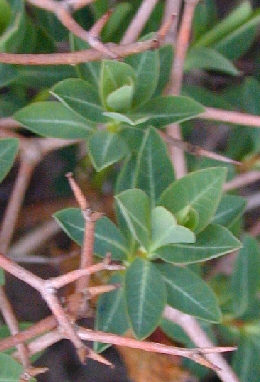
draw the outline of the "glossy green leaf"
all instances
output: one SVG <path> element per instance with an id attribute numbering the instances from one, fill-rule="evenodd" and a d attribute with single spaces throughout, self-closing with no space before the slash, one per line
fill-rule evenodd
<path id="1" fill-rule="evenodd" d="M 84 234 L 84 226 L 85 224 L 83 216 L 80 209 L 78 208 L 69 208 L 58 211 L 54 214 L 53 215 L 54 218 L 68 236 L 78 244 L 81 245 L 83 244 Z"/>
<path id="2" fill-rule="evenodd" d="M 133 102 L 133 107 L 139 107 L 149 101 L 155 91 L 158 82 L 159 74 L 159 55 L 158 50 L 151 51 L 147 50 L 147 51 L 134 55 L 128 56 L 125 61 L 127 63 L 132 66 L 135 71 L 136 77 L 136 84 L 134 97 Z"/>
<path id="3" fill-rule="evenodd" d="M 129 117 L 139 119 L 148 117 L 148 123 L 156 127 L 162 127 L 170 123 L 181 122 L 188 120 L 202 113 L 205 109 L 200 104 L 193 100 L 187 97 L 179 96 L 164 96 L 160 97 L 153 98 L 142 107 L 134 111 L 134 113 L 130 114 Z"/>
<path id="4" fill-rule="evenodd" d="M 104 28 L 103 28 L 101 36 L 102 36 L 102 41 L 105 42 L 113 41 L 114 42 L 119 43 L 128 24 L 128 20 L 132 10 L 132 4 L 127 2 L 121 2 L 114 5 L 113 11 L 108 20 Z"/>
<path id="5" fill-rule="evenodd" d="M 167 288 L 167 302 L 170 306 L 190 315 L 194 316 L 198 318 L 212 322 L 219 322 L 221 319 L 221 313 L 216 296 L 206 283 L 198 276 L 187 268 L 181 267 L 177 267 L 173 265 L 164 263 L 165 264 L 156 264 L 157 268 L 161 273 Z"/>
<path id="6" fill-rule="evenodd" d="M 101 68 L 101 62 L 99 61 L 95 61 L 93 62 L 88 62 L 76 65 L 76 69 L 80 77 L 86 81 L 93 86 L 96 91 L 98 91 L 100 74 Z M 75 35 L 71 34 L 70 37 L 70 43 L 72 51 L 77 51 L 90 49 L 90 47 L 88 43 L 75 36 Z"/>
<path id="7" fill-rule="evenodd" d="M 226 58 L 220 53 L 216 50 L 206 47 L 197 47 L 199 48 L 194 48 L 189 51 L 186 58 L 184 68 L 186 72 L 194 68 L 199 69 L 219 71 L 227 74 L 234 75 L 238 75 L 240 70 L 237 70 L 233 63 Z"/>
<path id="8" fill-rule="evenodd" d="M 226 227 L 227 228 L 231 227 L 236 220 L 241 216 L 245 208 L 246 204 L 246 200 L 243 198 L 239 196 L 233 195 L 223 195 L 218 207 L 215 215 L 211 221 L 211 223 L 216 224 L 218 224 Z"/>
<path id="9" fill-rule="evenodd" d="M 196 239 L 194 233 L 185 227 L 178 225 L 175 217 L 167 210 L 163 207 L 159 206 L 153 209 L 151 217 L 152 233 L 150 252 L 155 252 L 157 248 L 161 247 L 168 244 L 181 243 L 194 243 Z"/>
<path id="10" fill-rule="evenodd" d="M 81 138 L 86 139 L 93 130 L 93 127 L 91 123 L 59 102 L 40 102 L 31 104 L 25 107 L 14 114 L 14 118 L 25 126 L 29 130 L 43 136 L 67 139 L 79 139 Z"/>
<path id="11" fill-rule="evenodd" d="M 132 67 L 126 63 L 114 61 L 107 60 L 103 60 L 101 68 L 100 89 L 100 93 L 103 105 L 110 111 L 114 111 L 109 109 L 107 102 L 107 98 L 111 92 L 112 93 L 123 86 L 127 85 L 129 86 L 135 82 L 135 73 Z M 114 110 L 117 111 L 119 110 Z"/>
<path id="12" fill-rule="evenodd" d="M 0 269 L 0 286 L 3 286 L 5 283 L 5 275 L 3 269 Z"/>
<path id="13" fill-rule="evenodd" d="M 204 229 L 209 223 L 212 217 L 214 216 L 222 194 L 222 187 L 225 181 L 227 169 L 220 167 L 210 168 L 197 171 L 188 175 L 181 179 L 176 181 L 165 190 L 161 196 L 159 204 L 163 206 L 174 214 L 181 214 L 185 208 L 188 215 L 189 207 L 192 207 L 199 214 L 199 221 L 194 231 L 198 233 Z M 179 223 L 183 225 L 181 221 Z"/>
<path id="14" fill-rule="evenodd" d="M 121 261 L 126 260 L 127 256 L 128 249 L 127 248 L 127 244 L 126 240 L 117 227 L 111 220 L 106 217 L 103 217 L 96 222 L 95 229 L 95 235 L 94 252 L 97 256 L 104 257 L 110 252 L 113 260 L 117 261 Z"/>
<path id="15" fill-rule="evenodd" d="M 14 81 L 18 78 L 18 71 L 17 67 L 13 65 L 1 64 L 0 65 L 0 87 L 3 87 L 8 85 Z"/>
<path id="16" fill-rule="evenodd" d="M 120 160 L 128 154 L 128 148 L 126 144 L 120 137 L 118 134 L 115 134 L 105 130 L 98 131 L 91 136 L 88 142 L 88 152 L 93 165 L 97 171 L 101 171 L 103 169 Z"/>
<path id="17" fill-rule="evenodd" d="M 0 0 L 0 35 L 2 34 L 5 29 L 8 25 L 10 21 L 11 17 L 11 8 L 9 3 L 5 0 Z"/>
<path id="18" fill-rule="evenodd" d="M 144 190 L 151 200 L 152 206 L 156 206 L 155 205 L 162 192 L 170 185 L 174 178 L 173 170 L 171 162 L 169 158 L 165 144 L 158 133 L 155 128 L 147 128 L 144 133 L 141 142 L 139 136 L 140 147 L 136 146 L 138 150 L 138 154 L 132 157 L 130 162 L 126 162 L 121 171 L 119 178 L 118 177 L 117 190 L 121 191 L 128 188 L 138 188 Z"/>
<path id="19" fill-rule="evenodd" d="M 15 160 L 15 158 L 18 152 L 19 141 L 15 138 L 10 138 L 6 139 L 0 139 L 0 183 L 3 180 L 10 170 Z"/>
<path id="20" fill-rule="evenodd" d="M 136 182 L 135 187 L 143 190 L 150 197 L 152 205 L 154 206 L 163 191 L 167 188 L 174 178 L 173 169 L 165 144 L 158 133 L 154 128 L 150 128 L 145 131 L 141 146 L 140 146 L 136 160 L 135 171 Z"/>
<path id="21" fill-rule="evenodd" d="M 139 339 L 145 338 L 153 332 L 160 323 L 162 315 L 166 302 L 166 295 L 164 282 L 160 273 L 154 264 L 141 258 L 136 258 L 126 272 L 125 285 L 125 295 L 128 313 L 131 325 L 135 335 Z"/>
<path id="22" fill-rule="evenodd" d="M 159 76 L 157 86 L 154 95 L 155 95 L 157 96 L 161 94 L 167 85 L 170 79 L 172 67 L 173 57 L 173 50 L 172 45 L 168 44 L 170 45 L 164 45 L 158 49 L 159 57 Z"/>
<path id="23" fill-rule="evenodd" d="M 145 122 L 150 118 L 146 117 L 138 119 L 132 118 L 131 118 L 125 115 L 125 114 L 114 112 L 103 112 L 103 115 L 108 117 L 111 118 L 116 121 L 125 123 L 131 126 L 135 126 L 141 124 Z M 120 89 L 122 89 L 121 87 Z"/>
<path id="24" fill-rule="evenodd" d="M 236 260 L 231 278 L 231 285 L 233 296 L 233 312 L 236 317 L 243 315 L 250 306 L 255 299 L 257 293 L 260 285 L 259 279 L 260 271 L 260 253 L 257 241 L 253 238 L 249 236 L 246 236 L 243 241 L 243 246 L 239 252 Z"/>
<path id="25" fill-rule="evenodd" d="M 131 83 L 128 85 L 124 85 L 110 93 L 107 97 L 106 100 L 107 107 L 112 110 L 118 111 L 119 112 L 123 112 L 129 110 L 131 106 L 133 99 L 134 89 L 134 85 L 135 84 Z"/>
<path id="26" fill-rule="evenodd" d="M 23 366 L 11 356 L 3 353 L 0 353 L 0 382 L 19 382 L 21 374 L 23 373 Z"/>
<path id="27" fill-rule="evenodd" d="M 21 85 L 28 87 L 39 88 L 46 87 L 50 87 L 58 82 L 70 77 L 75 77 L 76 73 L 75 68 L 67 65 L 61 65 L 35 66 L 31 65 L 27 66 L 19 66 L 19 77 L 16 82 Z"/>
<path id="28" fill-rule="evenodd" d="M 193 36 L 194 40 L 196 40 L 201 36 L 207 32 L 211 26 L 215 24 L 217 20 L 217 7 L 215 1 L 210 0 L 206 0 L 198 3 L 195 10 L 194 15 L 192 27 L 193 27 Z"/>
<path id="29" fill-rule="evenodd" d="M 124 295 L 124 276 L 120 274 L 114 274 L 110 279 L 107 284 L 116 285 L 122 285 L 115 290 L 108 293 L 103 293 L 99 298 L 97 304 L 95 324 L 95 329 L 100 331 L 114 333 L 119 335 L 123 335 L 129 328 L 129 323 L 126 311 L 126 307 Z M 103 344 L 95 342 L 94 345 L 94 351 L 101 352 L 110 345 Z"/>
<path id="30" fill-rule="evenodd" d="M 144 248 L 148 249 L 150 240 L 150 203 L 149 199 L 146 194 L 142 191 L 138 189 L 131 189 L 122 192 L 115 196 L 116 203 L 130 231 L 134 237 Z"/>
<path id="31" fill-rule="evenodd" d="M 155 257 L 158 257 L 165 261 L 180 264 L 188 264 L 200 262 L 219 257 L 240 248 L 242 243 L 224 227 L 211 224 L 196 236 L 196 242 L 193 244 L 171 244 L 157 249 Z"/>
<path id="32" fill-rule="evenodd" d="M 251 14 L 252 8 L 249 1 L 244 1 L 230 13 L 220 22 L 214 25 L 212 29 L 208 30 L 208 32 L 203 34 L 200 39 L 196 41 L 195 46 L 212 46 L 218 42 L 226 36 L 227 36 L 235 29 L 239 26 L 244 24 Z"/>
<path id="33" fill-rule="evenodd" d="M 260 373 L 260 336 L 250 335 L 252 336 L 246 335 L 241 335 L 239 343 L 238 348 L 234 354 L 233 360 L 232 362 L 232 366 L 239 379 L 239 381 L 244 382 L 258 382 Z"/>
<path id="34" fill-rule="evenodd" d="M 25 27 L 25 6 L 23 0 L 13 0 L 9 2 L 11 10 L 11 15 L 9 21 L 9 23 L 0 37 L 0 52 L 11 52 L 15 53 L 18 49 L 23 40 L 25 33 L 26 28 Z"/>
<path id="35" fill-rule="evenodd" d="M 98 123 L 107 123 L 107 118 L 103 116 L 103 111 L 98 94 L 94 88 L 89 84 L 87 82 L 80 79 L 67 79 L 54 86 L 51 92 L 56 98 L 69 108 L 76 112 L 76 113 L 93 122 Z"/>

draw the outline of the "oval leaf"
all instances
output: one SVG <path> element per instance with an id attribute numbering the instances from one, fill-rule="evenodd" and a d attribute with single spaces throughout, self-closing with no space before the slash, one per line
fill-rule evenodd
<path id="1" fill-rule="evenodd" d="M 83 244 L 84 234 L 84 230 L 85 222 L 82 214 L 80 209 L 78 208 L 67 208 L 69 209 L 64 209 L 59 211 L 54 214 L 53 215 L 54 218 L 71 239 L 81 246 Z"/>
<path id="2" fill-rule="evenodd" d="M 157 249 L 155 257 L 159 257 L 165 261 L 177 264 L 188 264 L 200 262 L 219 257 L 223 255 L 231 252 L 241 247 L 241 242 L 224 227 L 216 225 L 210 224 L 206 229 L 196 236 L 196 242 L 193 244 L 171 244 Z"/>
<path id="3" fill-rule="evenodd" d="M 190 119 L 196 116 L 204 111 L 203 106 L 197 102 L 187 97 L 181 96 L 166 96 L 162 97 L 157 97 L 152 99 L 143 106 L 135 111 L 132 115 L 129 115 L 130 118 L 140 119 L 149 117 L 148 122 L 155 127 L 159 127 L 159 128 L 171 123 L 182 122 Z"/>
<path id="4" fill-rule="evenodd" d="M 136 337 L 139 339 L 147 338 L 156 328 L 159 325 L 166 302 L 166 295 L 164 282 L 160 273 L 156 268 L 154 264 L 141 258 L 137 258 L 126 271 L 125 288 L 125 296 L 127 305 L 127 309 L 131 325 Z"/>
<path id="5" fill-rule="evenodd" d="M 150 203 L 149 199 L 146 194 L 142 191 L 137 189 L 133 189 L 124 191 L 116 196 L 115 197 L 117 205 L 129 229 L 133 236 L 144 248 L 148 249 L 150 240 Z"/>
<path id="6" fill-rule="evenodd" d="M 88 84 L 87 82 L 80 79 L 67 79 L 54 86 L 51 92 L 55 97 L 68 107 L 75 111 L 78 114 L 91 121 L 95 123 L 105 123 L 109 120 L 103 115 L 103 109 L 100 103 L 99 95 L 92 85 Z"/>
<path id="7" fill-rule="evenodd" d="M 150 249 L 151 252 L 156 250 L 158 248 L 168 244 L 179 243 L 195 243 L 195 237 L 194 233 L 185 227 L 178 225 L 175 217 L 167 210 L 163 207 L 159 206 L 152 210 L 152 241 Z"/>
<path id="8" fill-rule="evenodd" d="M 111 220 L 106 217 L 103 217 L 96 222 L 95 229 L 95 234 L 94 253 L 98 256 L 105 257 L 107 253 L 111 253 L 112 260 L 121 261 L 126 260 L 127 256 L 127 245 L 126 240 L 119 230 L 115 224 L 111 222 Z"/>
<path id="9" fill-rule="evenodd" d="M 129 328 L 129 324 L 126 309 L 124 294 L 124 288 L 122 287 L 124 284 L 124 276 L 119 274 L 114 274 L 110 279 L 107 284 L 114 285 L 119 284 L 122 286 L 115 290 L 108 293 L 104 293 L 99 297 L 96 310 L 95 329 L 100 331 L 114 333 L 119 335 L 123 335 Z M 94 351 L 101 352 L 110 345 L 98 343 L 96 342 L 94 345 Z"/>
<path id="10" fill-rule="evenodd" d="M 126 156 L 128 152 L 128 148 L 123 139 L 118 136 L 118 134 L 112 133 L 108 131 L 102 130 L 104 131 L 98 131 L 89 138 L 88 145 L 89 155 L 93 165 L 98 172 L 114 163 L 118 162 L 121 159 Z"/>
<path id="11" fill-rule="evenodd" d="M 9 138 L 11 139 L 1 139 L 0 142 L 0 182 L 3 182 L 2 181 L 8 173 L 12 166 L 15 160 L 16 155 L 17 155 L 19 143 L 19 140 L 14 138 Z"/>
<path id="12" fill-rule="evenodd" d="M 170 211 L 175 215 L 180 212 L 185 208 L 190 207 L 194 208 L 199 215 L 199 220 L 197 225 L 194 230 L 197 233 L 203 230 L 209 223 L 212 217 L 214 216 L 222 194 L 222 187 L 226 178 L 226 168 L 215 167 L 217 168 L 208 168 L 194 172 L 175 182 L 165 190 L 160 199 L 160 204 Z"/>
<path id="13" fill-rule="evenodd" d="M 233 195 L 223 195 L 218 207 L 215 215 L 211 221 L 211 223 L 216 224 L 218 224 L 226 227 L 227 228 L 231 227 L 236 220 L 241 216 L 245 208 L 246 204 L 246 200 L 243 198 L 239 196 Z"/>
<path id="14" fill-rule="evenodd" d="M 1 366 L 0 371 L 0 382 L 18 382 L 23 372 L 23 368 L 21 364 L 18 362 L 14 360 L 14 358 L 9 355 L 2 353 L 0 353 L 0 362 Z"/>
<path id="15" fill-rule="evenodd" d="M 21 123 L 28 129 L 40 135 L 57 138 L 70 139 L 86 139 L 93 130 L 93 126 L 88 121 L 58 102 L 39 102 L 27 106 L 15 113 L 14 118 Z"/>
<path id="16" fill-rule="evenodd" d="M 156 264 L 157 268 L 161 273 L 167 288 L 167 302 L 170 306 L 183 312 L 201 319 L 213 322 L 219 322 L 221 319 L 221 313 L 216 296 L 206 283 L 197 275 L 188 269 L 182 267 L 178 267 L 168 264 Z"/>

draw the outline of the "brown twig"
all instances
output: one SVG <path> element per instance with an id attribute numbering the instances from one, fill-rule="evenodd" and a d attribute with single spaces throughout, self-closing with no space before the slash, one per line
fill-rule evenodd
<path id="1" fill-rule="evenodd" d="M 194 317 L 190 316 L 168 306 L 164 310 L 164 317 L 173 322 L 178 324 L 185 332 L 190 338 L 195 345 L 201 348 L 214 346 L 213 345 Z M 208 361 L 217 366 L 215 370 L 222 382 L 240 382 L 232 369 L 221 355 L 216 353 L 212 354 L 205 354 L 205 357 Z"/>
<path id="2" fill-rule="evenodd" d="M 19 333 L 19 328 L 17 320 L 15 316 L 11 305 L 9 302 L 4 290 L 2 286 L 0 286 L 0 306 L 2 314 L 7 325 L 12 335 L 17 335 L 15 334 Z M 30 359 L 29 357 L 29 353 L 27 347 L 24 343 L 21 343 L 17 345 L 17 346 L 19 357 L 20 360 L 25 370 L 31 367 Z"/>
<path id="3" fill-rule="evenodd" d="M 183 0 L 175 0 L 174 2 L 171 0 L 166 0 L 165 3 L 165 10 L 163 19 L 163 23 L 168 21 L 167 20 L 169 19 L 169 15 L 174 15 L 175 17 L 174 22 L 171 26 L 166 36 L 165 41 L 167 43 L 173 43 L 176 39 L 176 35 L 179 17 L 180 17 L 180 12 L 182 1 Z"/>
<path id="4" fill-rule="evenodd" d="M 125 45 L 131 43 L 136 40 L 143 29 L 152 12 L 158 1 L 159 0 L 144 0 L 138 9 L 138 10 L 135 16 L 131 22 L 121 41 L 121 44 Z"/>
<path id="5" fill-rule="evenodd" d="M 244 187 L 259 180 L 260 180 L 260 171 L 253 171 L 243 174 L 241 174 L 237 176 L 230 181 L 224 184 L 223 189 L 226 191 L 228 191 Z"/>
<path id="6" fill-rule="evenodd" d="M 241 162 L 239 162 L 227 157 L 204 149 L 197 145 L 194 145 L 172 137 L 161 131 L 159 131 L 159 133 L 165 141 L 166 142 L 187 152 L 191 154 L 191 155 L 208 157 L 209 158 L 227 163 L 230 163 L 236 165 L 241 165 Z"/>
<path id="7" fill-rule="evenodd" d="M 177 36 L 177 40 L 175 50 L 175 54 L 172 73 L 169 92 L 172 94 L 179 95 L 182 87 L 184 62 L 189 44 L 192 21 L 196 5 L 198 2 L 198 0 L 185 0 L 184 10 L 182 18 L 179 32 Z M 176 178 L 179 178 L 183 176 L 187 173 L 186 165 L 183 150 L 175 147 L 170 147 L 170 153 L 175 171 Z M 182 137 L 180 127 L 178 124 L 173 124 L 168 126 L 167 131 L 168 135 L 178 140 L 182 140 Z"/>
<path id="8" fill-rule="evenodd" d="M 257 116 L 245 113 L 233 111 L 227 111 L 219 109 L 211 108 L 207 107 L 203 113 L 196 117 L 196 118 L 209 120 L 220 121 L 239 125 L 243 125 L 249 127 L 260 127 L 260 116 Z"/>

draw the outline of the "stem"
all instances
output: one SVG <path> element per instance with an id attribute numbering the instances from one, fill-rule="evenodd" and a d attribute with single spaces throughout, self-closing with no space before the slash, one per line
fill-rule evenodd
<path id="1" fill-rule="evenodd" d="M 220 121 L 233 124 L 244 125 L 248 127 L 260 127 L 260 116 L 257 116 L 245 113 L 232 111 L 227 111 L 219 109 L 211 108 L 207 107 L 206 109 L 205 107 L 205 112 L 196 117 L 196 118 L 209 120 Z"/>
<path id="2" fill-rule="evenodd" d="M 131 43 L 137 39 L 144 27 L 152 12 L 158 1 L 159 0 L 143 0 L 143 1 L 138 10 L 134 18 L 128 27 L 127 31 L 126 31 L 124 36 L 121 41 L 121 44 L 125 45 Z"/>
<path id="3" fill-rule="evenodd" d="M 197 346 L 202 348 L 214 346 L 200 326 L 195 318 L 189 315 L 183 313 L 177 310 L 167 306 L 164 312 L 164 317 L 169 320 L 177 324 L 181 327 L 194 343 Z M 223 382 L 239 382 L 237 377 L 231 368 L 225 360 L 220 354 L 215 353 L 213 354 L 205 354 L 205 358 L 219 367 L 215 371 Z"/>

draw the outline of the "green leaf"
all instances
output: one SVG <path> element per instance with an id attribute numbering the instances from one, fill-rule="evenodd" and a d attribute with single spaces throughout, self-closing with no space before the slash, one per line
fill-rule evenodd
<path id="1" fill-rule="evenodd" d="M 133 107 L 139 107 L 149 101 L 156 89 L 158 81 L 159 75 L 159 58 L 158 49 L 153 51 L 147 51 L 137 54 L 129 56 L 126 58 L 125 62 L 129 64 L 135 70 L 136 78 L 136 84 L 134 97 L 133 102 Z"/>
<path id="2" fill-rule="evenodd" d="M 132 190 L 127 190 L 115 196 L 116 203 L 120 211 L 123 216 L 128 228 L 136 240 L 146 249 L 148 249 L 150 240 L 150 203 L 149 199 L 146 194 L 142 191 L 138 189 L 130 189 Z"/>
<path id="3" fill-rule="evenodd" d="M 135 126 L 143 123 L 147 121 L 149 119 L 146 117 L 139 119 L 132 118 L 132 119 L 123 114 L 115 112 L 103 112 L 103 115 L 108 117 L 111 118 L 116 121 L 125 123 L 131 126 Z M 121 87 L 120 89 L 122 89 Z"/>
<path id="4" fill-rule="evenodd" d="M 156 203 L 161 194 L 171 183 L 174 178 L 173 170 L 171 162 L 169 158 L 165 144 L 155 128 L 147 128 L 144 132 L 140 146 L 137 155 L 131 158 L 131 164 L 129 161 L 124 164 L 117 182 L 117 190 L 123 191 L 128 188 L 138 188 L 143 190 L 150 197 L 152 206 L 155 206 Z"/>
<path id="5" fill-rule="evenodd" d="M 80 209 L 78 208 L 67 208 L 69 209 L 64 209 L 59 211 L 52 215 L 57 222 L 71 239 L 81 246 L 83 243 L 85 222 Z"/>
<path id="6" fill-rule="evenodd" d="M 2 181 L 8 173 L 12 166 L 15 160 L 18 151 L 19 141 L 18 139 L 14 138 L 10 138 L 6 139 L 0 139 L 0 182 L 3 182 Z"/>
<path id="7" fill-rule="evenodd" d="M 26 28 L 25 27 L 25 8 L 23 0 L 13 0 L 10 2 L 11 8 L 11 15 L 9 21 L 10 21 L 8 25 L 5 29 L 3 33 L 0 37 L 0 52 L 7 52 L 14 53 L 18 51 L 19 47 L 23 40 L 25 33 Z"/>
<path id="8" fill-rule="evenodd" d="M 188 214 L 191 206 L 199 215 L 199 220 L 194 230 L 196 234 L 203 230 L 209 223 L 212 217 L 214 216 L 222 194 L 222 187 L 225 181 L 227 169 L 220 167 L 210 168 L 197 171 L 188 175 L 181 179 L 176 181 L 165 190 L 161 196 L 159 204 L 163 206 L 175 215 L 177 214 L 182 215 L 185 208 L 186 214 Z M 179 224 L 183 225 L 182 221 L 185 216 L 180 219 Z"/>
<path id="9" fill-rule="evenodd" d="M 119 112 L 123 112 L 129 110 L 131 106 L 133 98 L 134 90 L 134 84 L 132 83 L 128 85 L 124 85 L 112 92 L 108 95 L 106 100 L 107 106 L 108 108 Z"/>
<path id="10" fill-rule="evenodd" d="M 0 65 L 0 87 L 2 87 L 6 86 L 15 81 L 18 77 L 18 71 L 17 67 L 13 65 L 1 64 Z"/>
<path id="11" fill-rule="evenodd" d="M 218 207 L 215 215 L 211 221 L 211 223 L 216 224 L 218 224 L 226 227 L 227 228 L 231 227 L 234 223 L 242 214 L 245 208 L 246 204 L 246 200 L 243 198 L 239 196 L 233 195 L 223 195 Z"/>
<path id="12" fill-rule="evenodd" d="M 129 323 L 126 311 L 125 301 L 124 294 L 124 276 L 119 274 L 114 274 L 107 283 L 110 285 L 114 285 L 119 284 L 122 286 L 115 290 L 108 293 L 104 293 L 99 297 L 96 310 L 95 329 L 100 331 L 114 333 L 119 335 L 123 335 L 129 328 Z M 94 345 L 94 350 L 98 352 L 102 352 L 106 348 L 110 346 L 95 342 Z"/>
<path id="13" fill-rule="evenodd" d="M 159 76 L 156 90 L 153 94 L 157 96 L 161 94 L 169 82 L 171 74 L 173 58 L 173 50 L 172 45 L 168 44 L 170 45 L 165 45 L 161 47 L 158 49 L 159 57 Z"/>
<path id="14" fill-rule="evenodd" d="M 157 97 L 152 99 L 140 108 L 135 110 L 129 117 L 139 119 L 144 118 L 148 118 L 149 123 L 154 126 L 159 128 L 164 126 L 170 123 L 181 122 L 188 120 L 196 116 L 204 111 L 204 108 L 200 104 L 193 100 L 187 97 L 179 96 L 163 96 L 161 97 Z"/>
<path id="15" fill-rule="evenodd" d="M 11 8 L 7 1 L 5 0 L 0 0 L 0 35 L 1 35 L 9 23 L 11 18 Z"/>
<path id="16" fill-rule="evenodd" d="M 96 91 L 98 91 L 100 74 L 101 68 L 101 63 L 100 61 L 96 61 L 94 62 L 88 62 L 76 65 L 76 69 L 80 77 L 86 81 L 93 86 Z M 77 51 L 90 49 L 90 47 L 88 43 L 84 41 L 72 34 L 70 34 L 70 43 L 72 51 Z"/>
<path id="17" fill-rule="evenodd" d="M 256 240 L 250 236 L 246 236 L 243 241 L 243 246 L 238 253 L 231 278 L 231 285 L 233 296 L 233 311 L 235 316 L 239 317 L 245 313 L 255 299 L 257 293 L 260 285 L 259 281 L 260 271 L 260 256 L 258 244 Z"/>
<path id="18" fill-rule="evenodd" d="M 2 287 L 5 283 L 5 275 L 3 269 L 0 269 L 0 284 Z"/>
<path id="19" fill-rule="evenodd" d="M 159 248 L 156 252 L 156 257 L 158 257 L 165 261 L 177 264 L 188 264 L 200 262 L 219 257 L 240 248 L 241 244 L 239 240 L 234 237 L 226 228 L 221 226 L 211 224 L 196 236 L 196 242 L 193 244 L 172 244 Z"/>
<path id="20" fill-rule="evenodd" d="M 104 28 L 103 28 L 101 36 L 102 36 L 102 41 L 105 42 L 113 41 L 114 42 L 119 43 L 127 26 L 132 9 L 132 3 L 123 2 L 122 3 L 118 3 L 114 6 L 113 11 L 108 20 Z"/>
<path id="21" fill-rule="evenodd" d="M 28 129 L 40 135 L 57 138 L 70 139 L 77 139 L 84 138 L 86 139 L 93 130 L 93 127 L 91 123 L 60 103 L 51 101 L 51 102 L 45 101 L 47 102 L 40 102 L 31 104 L 25 107 L 14 114 L 14 118 Z"/>
<path id="22" fill-rule="evenodd" d="M 98 94 L 92 85 L 88 84 L 87 82 L 80 79 L 67 79 L 54 86 L 51 92 L 54 96 L 66 106 L 71 109 L 78 114 L 91 121 L 97 123 L 107 123 L 107 118 L 103 114 L 103 109 L 100 103 L 100 100 Z"/>
<path id="23" fill-rule="evenodd" d="M 125 295 L 128 313 L 131 325 L 135 335 L 140 340 L 150 335 L 160 323 L 162 315 L 166 302 L 166 295 L 164 282 L 159 272 L 153 263 L 140 258 L 136 258 L 126 272 L 125 285 Z"/>
<path id="24" fill-rule="evenodd" d="M 126 144 L 119 135 L 105 130 L 101 130 L 103 131 L 98 131 L 89 138 L 88 145 L 89 155 L 93 165 L 98 172 L 105 168 L 112 164 L 117 162 L 128 154 L 128 148 Z"/>
<path id="25" fill-rule="evenodd" d="M 215 24 L 217 20 L 217 7 L 215 2 L 211 0 L 206 0 L 198 3 L 195 10 L 193 21 L 193 38 L 196 40 L 201 36 L 207 32 L 211 26 Z"/>
<path id="26" fill-rule="evenodd" d="M 150 128 L 145 131 L 140 149 L 138 150 L 138 154 L 136 159 L 135 178 L 136 178 L 135 187 L 143 190 L 150 197 L 152 205 L 154 206 L 163 191 L 167 188 L 174 178 L 173 169 L 165 144 L 157 131 L 153 128 Z"/>
<path id="27" fill-rule="evenodd" d="M 100 92 L 102 102 L 105 108 L 108 108 L 109 112 L 109 106 L 107 103 L 107 97 L 112 93 L 123 86 L 127 85 L 129 86 L 135 82 L 135 72 L 131 66 L 122 62 L 103 60 L 101 69 Z M 114 111 L 119 111 L 118 109 Z"/>
<path id="28" fill-rule="evenodd" d="M 14 360 L 14 358 L 9 355 L 2 353 L 0 353 L 0 382 L 19 382 L 21 374 L 23 373 L 23 368 L 21 364 Z"/>
<path id="29" fill-rule="evenodd" d="M 250 335 L 252 336 L 246 335 L 242 335 L 238 344 L 238 348 L 234 354 L 234 357 L 232 362 L 232 366 L 240 381 L 243 382 L 258 382 L 260 373 L 260 336 Z"/>
<path id="30" fill-rule="evenodd" d="M 95 229 L 95 234 L 94 253 L 98 256 L 105 257 L 107 253 L 111 253 L 112 259 L 116 261 L 121 261 L 126 260 L 128 251 L 127 244 L 126 240 L 115 224 L 111 222 L 111 220 L 106 217 L 103 217 L 96 222 Z"/>
<path id="31" fill-rule="evenodd" d="M 238 75 L 240 70 L 237 70 L 233 63 L 223 56 L 222 54 L 215 50 L 207 47 L 191 48 L 188 53 L 186 59 L 184 68 L 186 72 L 194 68 L 199 69 L 219 71 L 227 74 L 234 75 Z"/>
<path id="32" fill-rule="evenodd" d="M 198 318 L 212 322 L 219 322 L 221 319 L 221 313 L 216 296 L 206 283 L 198 276 L 187 268 L 179 267 L 164 263 L 166 264 L 156 264 L 157 268 L 161 273 L 167 288 L 167 302 L 170 306 L 190 315 L 194 316 Z"/>
<path id="33" fill-rule="evenodd" d="M 181 243 L 194 243 L 196 239 L 194 233 L 185 227 L 178 225 L 175 217 L 167 210 L 163 207 L 159 206 L 152 209 L 152 237 L 151 241 L 150 252 L 155 252 L 157 248 L 161 247 L 168 244 Z"/>

